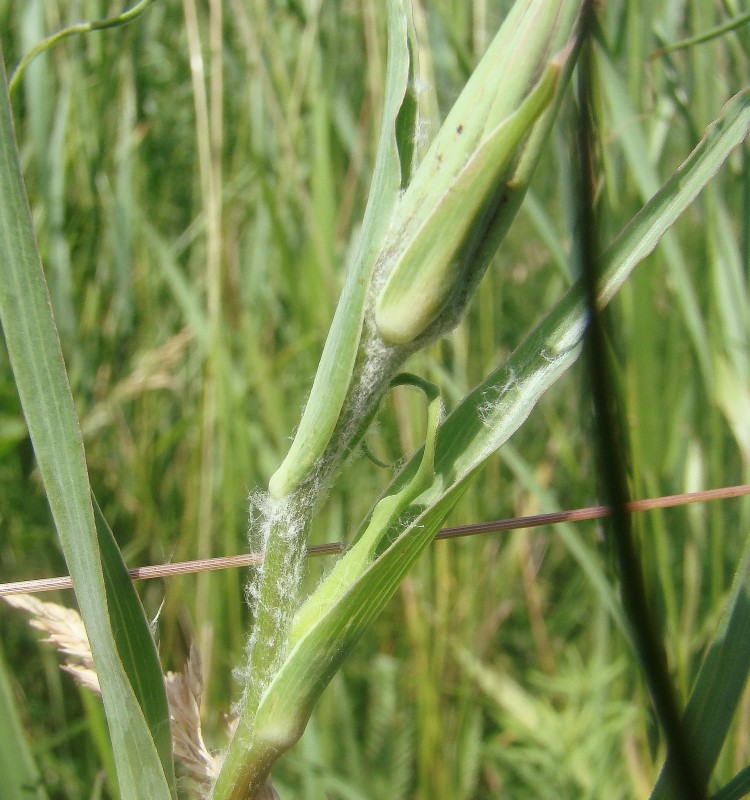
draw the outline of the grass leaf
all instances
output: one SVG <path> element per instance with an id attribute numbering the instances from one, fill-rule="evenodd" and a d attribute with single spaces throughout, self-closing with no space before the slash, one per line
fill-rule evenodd
<path id="1" fill-rule="evenodd" d="M 134 800 L 147 797 L 160 800 L 175 796 L 170 752 L 165 763 L 160 761 L 153 737 L 120 658 L 109 613 L 82 440 L 34 234 L 18 158 L 5 76 L 2 70 L 0 101 L 0 256 L 3 272 L 0 282 L 0 315 L 13 371 L 36 458 L 74 586 L 95 659 L 116 758 L 122 796 Z M 127 618 L 125 628 L 140 628 L 149 636 L 143 610 Z M 122 564 L 108 559 L 111 576 L 122 569 Z M 121 638 L 120 645 L 128 649 L 133 640 Z M 167 720 L 156 722 L 157 736 Z"/>
<path id="2" fill-rule="evenodd" d="M 698 767 L 705 776 L 710 776 L 716 763 L 736 710 L 740 704 L 750 670 L 750 536 L 746 541 L 744 553 L 715 635 L 707 651 L 684 713 L 684 721 L 691 744 L 691 752 L 698 762 Z M 677 796 L 668 776 L 668 771 L 665 766 L 651 796 L 651 800 L 664 800 Z"/>
<path id="3" fill-rule="evenodd" d="M 385 104 L 373 176 L 361 230 L 352 262 L 348 269 L 346 282 L 333 320 L 307 404 L 291 447 L 283 462 L 270 480 L 269 489 L 273 497 L 283 497 L 299 485 L 327 445 L 337 423 L 350 384 L 364 323 L 365 303 L 375 264 L 396 203 L 401 182 L 401 163 L 398 150 L 396 124 L 399 112 L 406 97 L 409 80 L 413 77 L 414 64 L 409 56 L 407 11 L 400 0 L 394 0 L 388 4 L 389 55 L 387 68 Z"/>

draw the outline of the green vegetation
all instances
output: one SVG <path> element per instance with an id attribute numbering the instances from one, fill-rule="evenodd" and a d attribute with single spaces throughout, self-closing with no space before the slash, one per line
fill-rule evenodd
<path id="1" fill-rule="evenodd" d="M 99 541 L 107 560 L 110 610 L 91 639 L 95 656 L 119 648 L 102 680 L 129 687 L 153 715 L 106 708 L 150 748 L 140 779 L 160 798 L 174 790 L 163 750 L 148 743 L 149 731 L 164 734 L 142 619 L 122 587 L 115 614 L 112 586 L 122 568 L 100 519 L 64 517 L 91 485 L 129 566 L 247 551 L 247 494 L 256 516 L 280 502 L 312 543 L 361 536 L 357 549 L 294 621 L 291 602 L 273 643 L 251 659 L 244 709 L 264 700 L 245 731 L 278 731 L 295 712 L 293 739 L 337 665 L 335 655 L 307 683 L 323 640 L 352 652 L 319 699 L 303 737 L 272 771 L 281 798 L 649 798 L 665 755 L 620 608 L 611 554 L 593 523 L 428 545 L 431 527 L 468 522 L 596 502 L 597 481 L 587 375 L 577 364 L 546 394 L 510 442 L 490 455 L 525 418 L 541 393 L 572 364 L 583 312 L 574 284 L 574 104 L 564 79 L 546 70 L 519 115 L 543 135 L 554 91 L 563 100 L 528 193 L 495 258 L 482 249 L 504 234 L 469 231 L 480 266 L 465 273 L 472 286 L 490 264 L 465 318 L 452 335 L 411 354 L 454 321 L 434 316 L 465 297 L 437 268 L 426 300 L 405 261 L 416 251 L 417 267 L 446 245 L 454 210 L 432 220 L 436 239 L 397 251 L 400 272 L 379 294 L 377 324 L 403 321 L 402 297 L 413 298 L 415 317 L 383 338 L 400 347 L 423 392 L 399 386 L 390 391 L 364 441 L 389 470 L 359 456 L 348 463 L 310 523 L 311 494 L 298 495 L 320 453 L 333 453 L 315 482 L 325 484 L 360 431 L 337 381 L 357 375 L 362 354 L 336 350 L 305 415 L 328 415 L 319 440 L 304 439 L 279 473 L 313 381 L 349 263 L 365 263 L 389 239 L 387 190 L 367 207 L 372 174 L 404 186 L 511 5 L 444 0 L 414 7 L 414 31 L 388 22 L 384 3 L 149 2 L 130 25 L 69 37 L 30 63 L 11 97 L 21 165 L 87 460 L 66 465 L 73 489 L 53 493 L 57 455 L 31 451 L 35 420 L 74 434 L 72 404 L 51 424 L 45 392 L 33 387 L 41 369 L 60 380 L 54 398 L 67 393 L 55 355 L 0 369 L 0 576 L 11 581 L 76 571 L 80 531 Z M 733 4 L 688 1 L 604 4 L 594 62 L 601 179 L 597 196 L 606 300 L 643 259 L 611 304 L 618 386 L 628 422 L 630 490 L 634 497 L 739 483 L 750 475 L 750 163 L 747 143 L 748 93 L 741 96 L 750 61 L 750 30 Z M 750 760 L 746 641 L 750 502 L 736 500 L 634 518 L 652 603 L 681 703 L 687 703 L 709 645 L 715 641 L 690 706 L 703 765 L 718 759 L 710 789 L 726 785 Z M 117 788 L 111 747 L 100 704 L 57 670 L 57 659 L 8 609 L 0 615 L 4 662 L 17 714 L 4 713 L 7 737 L 25 723 L 29 742 L 15 742 L 31 783 L 40 774 L 49 798 L 140 796 L 135 785 Z M 191 641 L 199 646 L 204 666 L 204 734 L 216 748 L 227 744 L 222 715 L 240 698 L 251 614 L 244 600 L 248 573 L 224 570 L 137 587 L 148 617 L 158 616 L 158 652 L 163 669 L 180 669 Z M 0 310 L 11 357 L 48 323 L 43 300 L 14 308 L 11 276 L 36 259 L 24 246 L 23 217 L 4 184 L 0 222 Z M 71 23 L 108 17 L 106 3 L 0 2 L 0 41 L 8 71 L 39 41 Z M 401 551 L 386 548 L 405 511 L 426 514 Z M 78 605 L 96 619 L 106 585 L 84 582 Z M 510 157 L 482 114 L 486 163 Z M 311 593 L 330 560 L 306 565 L 301 596 Z M 287 623 L 302 659 L 277 660 Z M 434 385 L 453 414 L 439 429 Z M 380 129 L 395 129 L 399 150 L 384 153 Z M 716 119 L 721 119 L 679 176 L 671 178 Z M 395 41 L 401 48 L 401 95 L 393 85 Z M 8 127 L 0 131 L 4 166 L 14 158 Z M 347 619 L 373 623 L 357 645 Z M 121 784 L 129 747 L 114 746 Z M 648 59 L 655 50 L 685 40 L 692 45 Z M 396 480 L 395 464 L 426 444 Z M 256 493 L 274 474 L 273 500 Z M 401 103 L 409 75 L 419 91 Z M 402 205 L 429 213 L 405 194 Z M 632 217 L 663 186 L 645 214 Z M 391 497 L 372 507 L 393 480 Z M 664 779 L 654 796 L 670 796 Z"/>

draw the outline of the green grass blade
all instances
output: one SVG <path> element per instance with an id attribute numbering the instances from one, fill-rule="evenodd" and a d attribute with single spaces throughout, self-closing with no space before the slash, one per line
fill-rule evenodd
<path id="1" fill-rule="evenodd" d="M 115 754 L 122 796 L 134 800 L 145 797 L 162 800 L 175 795 L 170 763 L 166 769 L 162 766 L 149 728 L 118 655 L 108 608 L 82 440 L 36 244 L 16 148 L 4 70 L 0 70 L 0 263 L 3 272 L 0 282 L 0 315 L 15 380 L 44 486 L 72 579 L 96 663 Z M 143 613 L 128 620 L 128 625 L 148 627 Z"/>
<path id="2" fill-rule="evenodd" d="M 744 690 L 750 670 L 750 537 L 747 538 L 744 553 L 715 636 L 706 654 L 684 713 L 684 721 L 691 744 L 691 750 L 703 775 L 709 777 L 715 765 Z M 668 778 L 666 767 L 661 773 L 650 800 L 664 800 L 677 796 Z"/>
<path id="3" fill-rule="evenodd" d="M 730 18 L 727 22 L 703 32 L 701 34 L 668 44 L 660 48 L 651 55 L 652 60 L 665 54 L 692 47 L 696 45 L 703 44 L 738 29 L 750 21 L 750 11 Z"/>
<path id="4" fill-rule="evenodd" d="M 330 330 L 306 407 L 290 450 L 268 485 L 271 494 L 278 498 L 286 496 L 306 477 L 316 460 L 321 456 L 333 433 L 348 390 L 360 341 L 365 311 L 365 303 L 375 264 L 397 199 L 401 181 L 401 164 L 398 149 L 396 130 L 398 116 L 406 95 L 413 65 L 409 55 L 407 13 L 401 0 L 392 0 L 388 5 L 388 28 L 389 34 L 385 105 L 372 181 L 360 235 L 342 294 Z"/>
<path id="5" fill-rule="evenodd" d="M 28 743 L 23 725 L 17 711 L 3 655 L 0 648 L 0 733 L 3 745 L 0 749 L 0 784 L 3 788 L 3 799 L 8 800 L 45 800 L 48 796 L 42 783 L 42 778 Z"/>
<path id="6" fill-rule="evenodd" d="M 711 796 L 710 800 L 738 800 L 750 793 L 750 767 L 746 767 L 737 774 L 732 780 Z"/>
<path id="7" fill-rule="evenodd" d="M 93 502 L 98 542 L 101 555 L 110 621 L 119 655 L 153 737 L 164 770 L 174 787 L 172 759 L 172 742 L 169 717 L 169 712 L 162 673 L 153 637 L 145 620 L 144 611 L 129 575 L 113 534 L 95 498 Z"/>

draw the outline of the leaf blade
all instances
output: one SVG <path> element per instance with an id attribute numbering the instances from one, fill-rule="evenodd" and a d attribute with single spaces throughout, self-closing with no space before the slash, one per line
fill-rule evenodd
<path id="1" fill-rule="evenodd" d="M 109 617 L 106 591 L 98 547 L 83 444 L 35 239 L 16 148 L 4 69 L 0 65 L 0 262 L 4 274 L 0 284 L 0 315 L 16 383 L 45 489 L 73 582 L 99 674 L 123 797 L 134 800 L 145 797 L 161 800 L 176 796 L 171 761 L 164 766 L 119 656 Z M 141 625 L 148 625 L 141 614 Z"/>
<path id="2" fill-rule="evenodd" d="M 364 322 L 365 304 L 381 242 L 389 225 L 400 187 L 401 171 L 396 128 L 399 112 L 406 95 L 412 64 L 409 53 L 408 34 L 408 16 L 400 0 L 388 2 L 388 59 L 384 110 L 373 176 L 360 235 L 302 418 L 289 451 L 269 482 L 269 490 L 272 496 L 279 498 L 286 496 L 302 482 L 324 451 L 335 429 L 351 380 Z"/>

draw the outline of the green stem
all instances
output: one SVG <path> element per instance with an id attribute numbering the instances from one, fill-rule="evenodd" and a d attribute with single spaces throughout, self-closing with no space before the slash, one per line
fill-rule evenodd
<path id="1" fill-rule="evenodd" d="M 299 573 L 303 562 L 307 528 L 311 512 L 309 503 L 300 491 L 280 501 L 272 501 L 263 522 L 265 543 L 263 549 L 265 558 L 252 589 L 255 618 L 252 635 L 248 647 L 247 679 L 237 730 L 232 740 L 213 794 L 214 800 L 249 800 L 263 787 L 270 768 L 279 755 L 294 744 L 301 734 L 292 725 L 288 731 L 276 732 L 273 744 L 256 740 L 255 719 L 260 699 L 285 655 L 290 623 L 297 606 L 296 597 Z"/>
<path id="2" fill-rule="evenodd" d="M 67 27 L 51 35 L 33 47 L 24 55 L 11 76 L 8 87 L 9 95 L 12 97 L 22 75 L 31 62 L 40 54 L 64 39 L 74 35 L 121 26 L 133 21 L 145 11 L 156 0 L 140 0 L 135 5 L 118 15 L 103 20 L 78 23 Z"/>
<path id="3" fill-rule="evenodd" d="M 264 747 L 260 746 L 241 749 L 239 753 L 232 746 L 227 754 L 225 765 L 222 769 L 212 794 L 213 800 L 253 800 L 265 785 L 272 766 L 281 754 L 277 748 L 269 745 Z M 232 744 L 238 741 L 236 734 Z"/>

